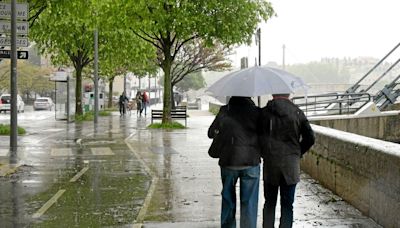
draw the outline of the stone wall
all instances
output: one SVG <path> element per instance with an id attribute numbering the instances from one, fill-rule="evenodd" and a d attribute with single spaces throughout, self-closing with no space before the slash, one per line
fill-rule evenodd
<path id="1" fill-rule="evenodd" d="M 311 123 L 318 125 L 336 129 L 357 134 L 387 141 L 396 142 L 400 142 L 400 115 L 398 111 L 392 111 L 390 112 L 386 112 L 381 115 L 377 116 L 364 117 L 346 116 L 339 116 L 317 117 L 310 117 L 309 119 Z"/>
<path id="2" fill-rule="evenodd" d="M 306 153 L 302 160 L 302 169 L 309 174 L 315 179 L 357 208 L 363 213 L 373 219 L 384 227 L 400 227 L 400 145 L 350 133 L 324 127 L 313 125 L 313 128 L 316 134 L 316 143 L 308 153 Z"/>

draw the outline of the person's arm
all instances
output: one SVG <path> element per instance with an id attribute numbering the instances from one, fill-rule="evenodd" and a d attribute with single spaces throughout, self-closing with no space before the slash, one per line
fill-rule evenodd
<path id="1" fill-rule="evenodd" d="M 302 155 L 308 151 L 312 146 L 315 142 L 315 138 L 314 133 L 309 123 L 309 122 L 304 114 L 305 113 L 302 113 L 301 118 L 300 129 L 301 139 L 300 143 L 301 149 L 301 153 Z"/>
<path id="2" fill-rule="evenodd" d="M 214 120 L 210 126 L 208 130 L 208 137 L 210 138 L 214 138 L 219 132 L 221 118 L 222 118 L 224 110 L 224 107 L 221 107 L 220 110 Z"/>

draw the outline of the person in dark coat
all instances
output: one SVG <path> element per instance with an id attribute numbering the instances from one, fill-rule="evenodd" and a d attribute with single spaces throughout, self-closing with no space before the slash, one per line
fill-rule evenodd
<path id="1" fill-rule="evenodd" d="M 119 103 L 119 108 L 120 114 L 121 116 L 126 114 L 126 105 L 129 100 L 126 95 L 125 91 L 120 95 L 118 105 Z"/>
<path id="2" fill-rule="evenodd" d="M 295 105 L 289 99 L 289 94 L 273 94 L 273 100 L 268 102 L 261 112 L 262 133 L 260 139 L 262 146 L 262 155 L 264 163 L 263 171 L 264 183 L 264 192 L 265 202 L 263 212 L 263 228 L 274 228 L 275 212 L 278 190 L 280 190 L 281 202 L 281 209 L 280 228 L 285 228 L 292 227 L 293 217 L 293 205 L 296 185 L 300 180 L 300 160 L 303 154 L 311 148 L 315 141 L 314 133 L 304 113 Z"/>
<path id="3" fill-rule="evenodd" d="M 219 163 L 221 174 L 223 188 L 221 193 L 222 197 L 221 220 L 221 227 L 236 227 L 236 221 L 235 217 L 236 211 L 236 194 L 235 187 L 239 178 L 240 180 L 240 227 L 252 228 L 256 228 L 257 220 L 260 167 L 261 158 L 260 157 L 260 147 L 258 139 L 258 131 L 260 110 L 249 97 L 232 97 L 227 105 L 221 107 L 219 112 L 208 131 L 208 137 L 212 138 L 216 137 L 223 142 L 219 154 Z"/>

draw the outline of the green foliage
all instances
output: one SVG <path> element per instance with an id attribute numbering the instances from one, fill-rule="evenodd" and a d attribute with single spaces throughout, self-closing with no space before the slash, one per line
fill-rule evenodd
<path id="1" fill-rule="evenodd" d="M 205 80 L 201 72 L 197 72 L 197 73 L 190 74 L 185 77 L 179 82 L 175 85 L 178 90 L 182 92 L 185 92 L 191 89 L 196 90 L 203 88 L 206 86 Z"/>
<path id="2" fill-rule="evenodd" d="M 10 135 L 11 129 L 10 130 L 10 125 L 8 124 L 0 124 L 0 135 Z M 26 134 L 26 130 L 24 128 L 20 127 L 18 127 L 17 132 L 18 130 L 18 135 L 22 135 Z"/>
<path id="3" fill-rule="evenodd" d="M 219 113 L 220 107 L 210 107 L 209 110 L 212 114 L 217 115 Z"/>
<path id="4" fill-rule="evenodd" d="M 78 115 L 75 115 L 75 121 L 77 122 L 88 121 L 92 121 L 94 120 L 94 116 L 93 112 L 86 112 L 86 113 Z"/>
<path id="5" fill-rule="evenodd" d="M 173 122 L 165 123 L 154 123 L 148 126 L 149 129 L 186 129 L 184 128 L 186 127 L 181 124 L 175 121 L 171 121 Z"/>
<path id="6" fill-rule="evenodd" d="M 206 71 L 225 71 L 231 69 L 231 63 L 227 56 L 231 53 L 231 49 L 217 42 L 211 45 L 207 45 L 203 40 L 197 39 L 189 42 L 182 46 L 182 47 L 177 54 L 174 62 L 172 66 L 171 73 L 172 76 L 171 81 L 172 85 L 174 86 L 182 80 L 188 75 L 199 73 Z"/>
<path id="7" fill-rule="evenodd" d="M 120 24 L 131 29 L 134 34 L 153 45 L 157 50 L 157 55 L 159 66 L 164 70 L 164 92 L 163 123 L 171 122 L 171 102 L 172 80 L 171 69 L 177 55 L 182 47 L 189 42 L 200 38 L 207 45 L 217 42 L 227 46 L 237 44 L 245 43 L 249 41 L 253 35 L 255 30 L 260 22 L 267 19 L 274 14 L 273 10 L 269 2 L 262 0 L 256 0 L 250 1 L 246 0 L 228 1 L 215 0 L 199 1 L 190 1 L 170 0 L 166 1 L 152 0 L 139 0 L 133 1 L 123 0 L 110 6 L 119 9 Z"/>
<path id="8" fill-rule="evenodd" d="M 49 77 L 52 71 L 50 68 L 40 67 L 32 64 L 26 61 L 20 60 L 18 63 L 18 89 L 20 94 L 30 94 L 31 92 L 35 92 L 40 94 L 47 93 L 54 90 L 54 82 L 49 81 Z M 10 61 L 5 60 L 0 63 L 0 90 L 10 90 Z"/>
<path id="9" fill-rule="evenodd" d="M 130 32 L 128 28 L 116 28 L 114 23 L 120 23 L 117 21 L 120 9 L 111 7 L 115 2 L 111 0 L 102 0 L 82 1 L 78 0 L 64 1 L 48 0 L 46 3 L 38 4 L 33 11 L 38 13 L 42 8 L 43 10 L 36 18 L 30 30 L 30 38 L 36 42 L 41 52 L 49 55 L 53 63 L 57 65 L 72 66 L 75 68 L 76 76 L 76 86 L 75 91 L 76 99 L 76 111 L 78 115 L 82 113 L 81 90 L 82 92 L 82 72 L 90 77 L 92 70 L 87 70 L 89 67 L 93 69 L 92 65 L 94 58 L 94 32 L 96 28 L 99 32 L 99 64 L 100 74 L 111 80 L 117 75 L 130 71 L 144 75 L 146 72 L 155 71 L 155 66 L 147 59 L 155 58 L 155 53 L 151 45 L 139 39 Z"/>
<path id="10" fill-rule="evenodd" d="M 94 111 L 90 111 L 80 115 L 76 115 L 75 117 L 75 121 L 79 122 L 86 121 L 93 121 L 94 119 Z M 97 114 L 100 116 L 110 116 L 111 114 L 112 113 L 108 110 L 102 110 Z"/>
<path id="11" fill-rule="evenodd" d="M 111 112 L 106 110 L 101 110 L 103 111 L 99 111 L 99 116 L 110 116 L 111 114 Z"/>

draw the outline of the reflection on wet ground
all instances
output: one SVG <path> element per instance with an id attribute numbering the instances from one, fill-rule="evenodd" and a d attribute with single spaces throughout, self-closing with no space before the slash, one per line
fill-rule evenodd
<path id="1" fill-rule="evenodd" d="M 124 141 L 136 126 L 132 126 L 123 119 L 114 116 L 107 119 L 94 128 L 93 123 L 71 124 L 67 129 L 55 131 L 42 131 L 39 126 L 30 126 L 31 131 L 36 133 L 21 139 L 21 149 L 18 154 L 24 164 L 17 173 L 0 179 L 0 227 L 96 227 L 111 226 L 136 223 L 134 222 L 146 196 L 150 183 L 150 178 Z"/>
<path id="2" fill-rule="evenodd" d="M 51 121 L 30 123 L 28 136 L 20 138 L 19 158 L 24 162 L 16 174 L 0 179 L 0 227 L 124 227 L 139 223 L 144 223 L 143 227 L 203 227 L 219 227 L 219 218 L 221 199 L 221 185 L 218 161 L 208 157 L 207 150 L 211 142 L 205 134 L 214 117 L 189 111 L 188 129 L 169 131 L 145 129 L 150 119 L 138 118 L 134 115 L 125 117 L 114 116 L 101 118 L 97 127 L 93 123 L 75 124 Z M 294 208 L 295 216 L 294 227 L 379 227 L 370 219 L 365 217 L 357 210 L 304 174 L 298 186 Z M 263 198 L 261 185 L 259 199 L 258 223 L 261 228 Z M 7 147 L 5 140 L 0 140 L 0 150 Z M 277 219 L 280 213 L 277 207 Z"/>

